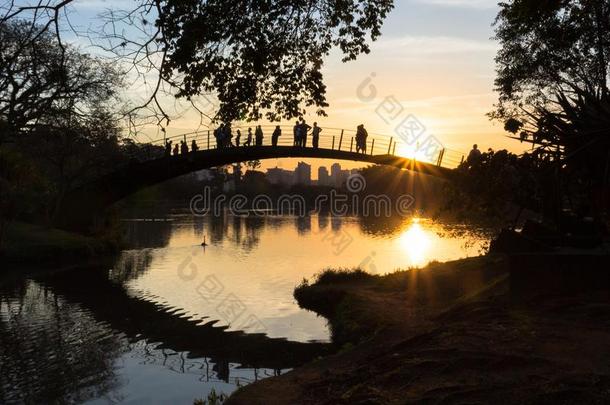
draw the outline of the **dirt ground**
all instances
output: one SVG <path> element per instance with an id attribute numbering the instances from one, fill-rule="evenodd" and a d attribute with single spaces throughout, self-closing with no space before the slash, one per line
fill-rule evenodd
<path id="1" fill-rule="evenodd" d="M 240 389 L 229 399 L 228 404 L 392 404 L 415 403 L 610 403 L 610 293 L 603 292 L 566 296 L 540 296 L 515 301 L 509 293 L 506 260 L 500 257 L 484 257 L 442 264 L 434 264 L 424 269 L 398 273 L 387 276 L 310 286 L 318 295 L 330 294 L 343 297 L 330 318 L 331 324 L 349 332 L 342 335 L 348 340 L 336 354 L 308 364 L 282 376 L 265 380 Z"/>

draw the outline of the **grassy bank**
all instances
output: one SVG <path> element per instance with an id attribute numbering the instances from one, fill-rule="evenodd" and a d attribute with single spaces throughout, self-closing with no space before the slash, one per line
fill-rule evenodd
<path id="1" fill-rule="evenodd" d="M 400 272 L 384 276 L 374 276 L 359 272 L 327 271 L 312 282 L 304 283 L 294 291 L 300 305 L 324 315 L 329 321 L 338 352 L 279 377 L 268 379 L 240 389 L 229 398 L 228 404 L 365 404 L 440 403 L 545 403 L 549 402 L 576 403 L 606 403 L 610 398 L 610 303 L 608 292 L 574 296 L 549 296 L 532 298 L 525 302 L 514 302 L 509 293 L 507 262 L 501 257 L 490 256 L 441 264 L 433 264 L 424 269 Z"/>
<path id="2" fill-rule="evenodd" d="M 318 275 L 313 283 L 304 282 L 295 289 L 294 295 L 300 306 L 320 314 L 328 319 L 333 341 L 340 345 L 348 343 L 355 344 L 379 334 L 400 332 L 407 323 L 418 323 L 432 314 L 484 290 L 506 276 L 506 270 L 502 259 L 478 258 L 443 264 L 434 263 L 425 268 L 398 272 L 381 276 L 371 275 L 359 270 L 328 270 Z M 400 302 L 400 306 L 396 307 L 396 302 Z"/>
<path id="3" fill-rule="evenodd" d="M 118 248 L 117 243 L 109 240 L 99 239 L 51 228 L 18 222 L 8 224 L 4 237 L 0 257 L 1 262 L 16 264 L 44 262 L 46 264 L 62 263 L 67 261 L 93 257 L 114 251 Z"/>

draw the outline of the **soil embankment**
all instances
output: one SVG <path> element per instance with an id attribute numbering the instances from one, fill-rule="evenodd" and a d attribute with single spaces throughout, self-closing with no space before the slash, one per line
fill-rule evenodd
<path id="1" fill-rule="evenodd" d="M 424 269 L 401 272 L 385 276 L 372 276 L 364 274 L 325 273 L 314 284 L 301 286 L 294 292 L 300 304 L 329 318 L 334 339 L 341 348 L 338 353 L 298 368 L 287 374 L 242 388 L 229 399 L 228 404 L 397 404 L 416 402 L 449 403 L 497 402 L 502 403 L 607 403 L 610 399 L 610 298 L 608 292 L 554 296 L 537 296 L 516 303 L 509 294 L 507 260 L 489 256 L 441 264 L 433 264 Z"/>

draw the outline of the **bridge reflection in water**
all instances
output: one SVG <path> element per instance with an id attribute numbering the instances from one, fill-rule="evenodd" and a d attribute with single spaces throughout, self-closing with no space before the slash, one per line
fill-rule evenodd
<path id="1" fill-rule="evenodd" d="M 0 292 L 0 403 L 43 403 L 52 399 L 59 402 L 81 402 L 105 396 L 120 400 L 117 396 L 123 383 L 117 361 L 127 354 L 137 357 L 136 363 L 161 365 L 176 372 L 196 375 L 201 382 L 221 382 L 242 385 L 264 377 L 281 373 L 329 352 L 331 345 L 321 343 L 301 343 L 269 338 L 262 334 L 246 334 L 242 332 L 228 332 L 225 327 L 215 327 L 213 323 L 189 318 L 175 308 L 152 302 L 151 297 L 130 295 L 121 284 L 109 277 L 107 267 L 81 268 L 52 275 L 3 284 Z"/>

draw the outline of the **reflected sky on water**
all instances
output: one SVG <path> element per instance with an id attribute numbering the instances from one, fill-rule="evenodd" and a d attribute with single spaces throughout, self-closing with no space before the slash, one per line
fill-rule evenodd
<path id="1" fill-rule="evenodd" d="M 268 335 L 297 341 L 328 340 L 328 332 L 324 320 L 307 311 L 299 309 L 292 296 L 293 289 L 304 278 L 310 278 L 325 268 L 360 268 L 378 274 L 424 265 L 433 260 L 442 261 L 478 255 L 487 243 L 484 233 L 458 225 L 441 225 L 425 219 L 392 219 L 332 218 L 327 216 L 291 217 L 238 217 L 234 216 L 197 218 L 176 212 L 169 222 L 129 221 L 130 236 L 137 243 L 141 234 L 150 235 L 155 229 L 161 237 L 157 248 L 125 251 L 110 276 L 125 283 L 133 294 L 148 295 L 184 309 L 189 315 L 210 317 L 233 330 L 248 329 L 244 322 L 248 317 L 256 317 L 256 328 L 263 328 Z M 205 249 L 198 245 L 205 239 L 208 245 Z"/>

